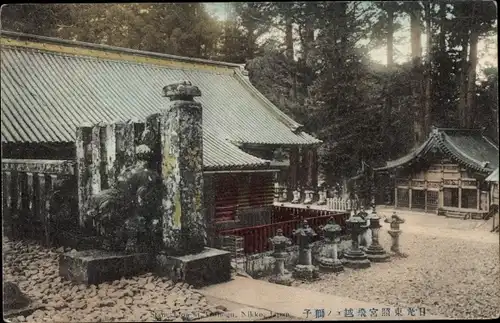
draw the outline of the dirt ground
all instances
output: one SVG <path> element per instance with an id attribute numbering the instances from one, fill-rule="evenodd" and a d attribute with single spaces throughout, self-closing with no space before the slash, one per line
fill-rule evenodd
<path id="1" fill-rule="evenodd" d="M 491 318 L 500 316 L 500 282 L 499 237 L 498 233 L 491 233 L 491 224 L 481 220 L 466 220 L 442 217 L 432 214 L 414 213 L 397 211 L 407 221 L 401 225 L 402 234 L 400 241 L 401 249 L 409 258 L 394 258 L 389 263 L 372 263 L 371 267 L 365 270 L 356 270 L 346 269 L 342 274 L 323 274 L 320 281 L 309 284 L 296 283 L 294 286 L 356 299 L 403 307 L 425 307 L 428 314 L 462 319 L 469 318 Z M 380 242 L 384 249 L 389 250 L 391 242 L 387 232 L 388 224 L 383 223 L 383 227 L 380 233 Z M 393 211 L 389 209 L 377 209 L 378 214 L 389 217 Z"/>

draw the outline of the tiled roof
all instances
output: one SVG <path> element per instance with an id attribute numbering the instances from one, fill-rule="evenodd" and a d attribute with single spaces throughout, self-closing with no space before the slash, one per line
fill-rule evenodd
<path id="1" fill-rule="evenodd" d="M 485 180 L 485 181 L 492 182 L 499 182 L 499 168 L 495 168 L 497 169 L 489 175 Z"/>
<path id="2" fill-rule="evenodd" d="M 468 129 L 449 129 L 436 128 L 432 132 L 427 140 L 420 146 L 408 154 L 398 159 L 392 161 L 388 161 L 384 167 L 377 168 L 376 170 L 385 170 L 397 167 L 407 166 L 415 160 L 424 156 L 432 149 L 437 149 L 457 162 L 469 168 L 482 172 L 489 173 L 499 166 L 499 153 L 498 146 L 482 134 L 480 130 Z"/>
<path id="3" fill-rule="evenodd" d="M 167 84 L 181 80 L 188 80 L 201 89 L 202 96 L 196 100 L 203 104 L 204 158 L 205 167 L 220 167 L 268 165 L 268 161 L 249 155 L 232 143 L 268 144 L 275 145 L 307 145 L 320 143 L 320 141 L 300 130 L 301 126 L 282 112 L 258 92 L 235 65 L 192 59 L 174 59 L 167 55 L 135 51 L 92 44 L 86 44 L 45 38 L 32 42 L 18 40 L 10 38 L 2 38 L 1 83 L 1 142 L 74 142 L 76 126 L 95 124 L 99 122 L 108 123 L 132 119 L 141 120 L 167 106 L 169 100 L 162 96 L 162 88 Z"/>

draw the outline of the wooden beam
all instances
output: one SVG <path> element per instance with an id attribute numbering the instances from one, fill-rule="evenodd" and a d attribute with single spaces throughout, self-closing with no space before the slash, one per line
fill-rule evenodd
<path id="1" fill-rule="evenodd" d="M 289 171 L 288 186 L 291 192 L 292 191 L 296 189 L 297 189 L 298 181 L 298 171 L 300 159 L 299 152 L 299 148 L 295 146 L 290 148 L 290 164 Z"/>
<path id="2" fill-rule="evenodd" d="M 22 159 L 2 159 L 2 171 L 19 172 L 26 172 L 39 173 L 52 174 L 71 175 L 75 175 L 75 162 L 71 160 L 44 160 Z"/>

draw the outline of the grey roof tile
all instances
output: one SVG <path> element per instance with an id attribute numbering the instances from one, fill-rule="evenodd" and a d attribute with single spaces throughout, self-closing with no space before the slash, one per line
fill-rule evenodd
<path id="1" fill-rule="evenodd" d="M 305 145 L 321 143 L 315 138 L 299 130 L 300 126 L 266 99 L 250 84 L 236 67 L 225 67 L 228 71 L 186 69 L 125 61 L 73 55 L 16 46 L 2 46 L 1 76 L 2 142 L 74 142 L 76 126 L 127 120 L 133 118 L 144 120 L 146 116 L 157 112 L 168 104 L 168 99 L 162 96 L 162 88 L 169 83 L 187 79 L 201 89 L 202 97 L 196 99 L 203 104 L 204 161 L 206 167 L 257 166 L 270 165 L 268 161 L 246 154 L 231 142 L 280 145 Z"/>
<path id="2" fill-rule="evenodd" d="M 499 153 L 498 146 L 482 134 L 480 130 L 470 129 L 450 129 L 436 128 L 425 142 L 417 148 L 413 150 L 408 154 L 396 160 L 388 161 L 385 166 L 375 169 L 378 170 L 386 170 L 407 165 L 417 158 L 422 157 L 433 148 L 438 149 L 461 164 L 473 169 L 483 172 L 489 173 L 499 166 Z"/>

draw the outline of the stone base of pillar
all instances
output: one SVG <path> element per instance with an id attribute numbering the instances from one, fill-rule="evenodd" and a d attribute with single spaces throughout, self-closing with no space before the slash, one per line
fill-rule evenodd
<path id="1" fill-rule="evenodd" d="M 231 253 L 226 251 L 206 247 L 202 252 L 183 256 L 174 256 L 158 255 L 155 271 L 159 276 L 166 276 L 173 280 L 185 282 L 197 288 L 213 284 L 222 283 L 231 280 Z"/>
<path id="2" fill-rule="evenodd" d="M 372 262 L 385 262 L 390 261 L 390 255 L 385 251 L 381 245 L 377 244 L 372 244 L 367 248 L 366 252 L 367 258 Z"/>
<path id="3" fill-rule="evenodd" d="M 350 247 L 344 255 L 345 262 L 344 265 L 345 267 L 352 268 L 356 269 L 367 268 L 371 266 L 371 264 L 367 257 L 367 256 L 362 250 L 358 249 L 354 250 Z"/>
<path id="4" fill-rule="evenodd" d="M 293 282 L 292 275 L 293 274 L 288 273 L 284 273 L 282 274 L 277 275 L 273 275 L 269 278 L 269 282 L 273 283 L 287 286 L 291 286 L 292 282 Z"/>
<path id="5" fill-rule="evenodd" d="M 87 250 L 78 252 L 62 254 L 59 258 L 59 275 L 63 278 L 78 284 L 84 284 L 88 285 L 101 283 L 116 280 L 122 277 L 128 277 L 138 275 L 147 272 L 151 269 L 151 257 L 146 253 L 127 254 L 111 252 L 100 250 Z"/>
<path id="6" fill-rule="evenodd" d="M 344 271 L 344 268 L 342 263 L 340 260 L 331 258 L 321 258 L 319 261 L 319 270 L 325 272 L 340 272 Z"/>
<path id="7" fill-rule="evenodd" d="M 317 267 L 313 265 L 299 265 L 301 264 L 294 266 L 293 277 L 293 278 L 301 280 L 314 280 L 319 278 L 319 272 Z"/>

